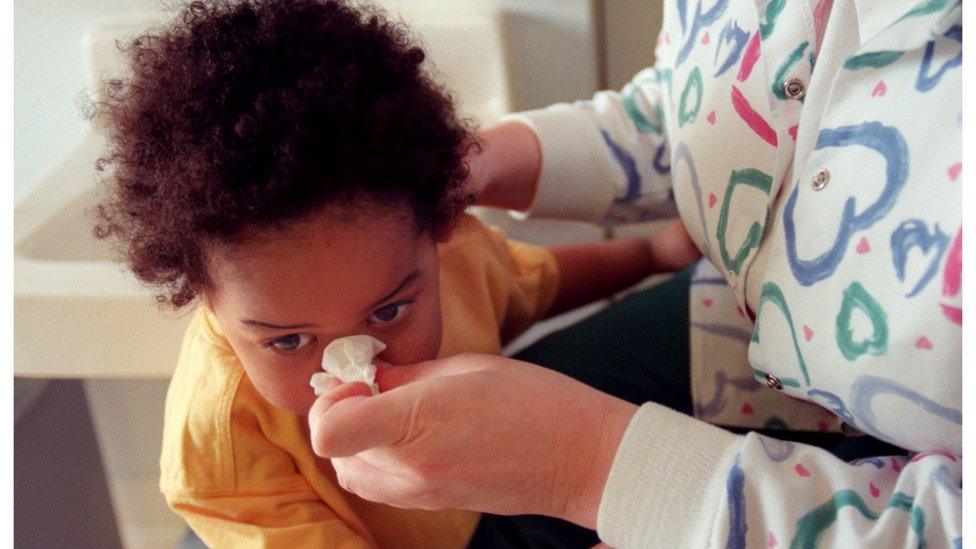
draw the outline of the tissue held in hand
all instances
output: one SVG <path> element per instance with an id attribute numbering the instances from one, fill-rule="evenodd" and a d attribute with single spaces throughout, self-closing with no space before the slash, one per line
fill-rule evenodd
<path id="1" fill-rule="evenodd" d="M 316 396 L 323 394 L 328 387 L 329 382 L 336 378 L 344 382 L 360 381 L 369 385 L 374 394 L 378 393 L 378 387 L 375 383 L 376 368 L 372 363 L 373 358 L 387 347 L 384 343 L 368 335 L 354 335 L 334 340 L 325 348 L 322 361 L 323 372 L 313 374 L 310 383 L 314 390 Z"/>

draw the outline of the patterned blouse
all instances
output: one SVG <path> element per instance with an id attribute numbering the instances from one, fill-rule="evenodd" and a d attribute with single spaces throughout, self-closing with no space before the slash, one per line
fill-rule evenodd
<path id="1" fill-rule="evenodd" d="M 960 0 L 668 0 L 654 67 L 640 72 L 621 92 L 600 92 L 590 100 L 514 115 L 534 128 L 542 146 L 543 167 L 531 215 L 623 223 L 679 215 L 707 259 L 698 266 L 691 289 L 691 367 L 695 420 L 651 403 L 641 407 L 619 448 L 601 503 L 598 528 L 602 540 L 619 547 L 961 546 L 961 255 L 961 111 L 962 9 Z M 712 425 L 865 433 L 911 451 L 908 457 L 880 457 L 845 463 L 824 450 L 755 434 L 735 436 Z"/>

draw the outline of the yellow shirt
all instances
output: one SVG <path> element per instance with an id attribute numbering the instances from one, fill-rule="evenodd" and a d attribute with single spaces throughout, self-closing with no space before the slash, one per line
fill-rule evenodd
<path id="1" fill-rule="evenodd" d="M 161 467 L 160 488 L 171 508 L 183 517 L 209 547 L 462 547 L 469 540 L 479 518 L 476 513 L 456 510 L 438 511 L 404 510 L 364 500 L 340 488 L 330 462 L 315 455 L 311 449 L 306 419 L 278 408 L 264 400 L 249 381 L 240 362 L 209 311 L 200 306 L 188 329 L 167 396 Z M 548 313 L 558 288 L 558 271 L 552 254 L 541 248 L 506 240 L 502 234 L 465 215 L 450 241 L 439 245 L 441 303 L 444 329 L 440 357 L 464 352 L 499 353 L 502 345 Z"/>

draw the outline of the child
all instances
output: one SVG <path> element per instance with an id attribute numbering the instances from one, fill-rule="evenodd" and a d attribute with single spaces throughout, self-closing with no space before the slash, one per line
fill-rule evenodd
<path id="1" fill-rule="evenodd" d="M 101 206 L 98 233 L 121 242 L 129 268 L 143 281 L 163 289 L 159 299 L 179 308 L 202 301 L 189 326 L 167 397 L 160 486 L 168 502 L 208 545 L 462 547 L 471 536 L 479 516 L 465 511 L 413 511 L 368 502 L 340 489 L 330 464 L 312 453 L 305 416 L 315 399 L 308 380 L 320 367 L 324 347 L 339 337 L 368 333 L 388 346 L 377 358 L 396 366 L 462 352 L 499 353 L 502 345 L 539 319 L 621 290 L 655 271 L 677 269 L 698 255 L 678 227 L 654 240 L 634 239 L 548 250 L 510 241 L 465 213 L 465 155 L 473 145 L 469 128 L 457 119 L 449 96 L 420 68 L 425 54 L 407 40 L 406 32 L 372 11 L 335 0 L 190 3 L 171 26 L 136 40 L 128 50 L 132 76 L 110 84 L 98 112 L 109 122 L 113 147 L 102 163 L 111 168 L 112 197 Z"/>

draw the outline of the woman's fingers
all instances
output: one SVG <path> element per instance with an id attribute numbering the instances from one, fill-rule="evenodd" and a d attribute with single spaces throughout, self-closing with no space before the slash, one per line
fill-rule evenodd
<path id="1" fill-rule="evenodd" d="M 651 246 L 654 254 L 658 259 L 663 270 L 674 271 L 682 270 L 703 255 L 691 238 L 681 220 L 679 219 L 670 223 L 650 238 Z"/>
<path id="2" fill-rule="evenodd" d="M 423 395 L 415 392 L 388 391 L 416 382 L 476 371 L 491 367 L 499 357 L 471 354 L 401 366 L 393 366 L 377 360 L 377 382 L 381 390 L 379 395 L 372 396 L 369 388 L 363 383 L 345 383 L 324 393 L 313 405 L 309 413 L 309 423 L 313 449 L 321 457 L 347 456 L 373 447 L 389 445 L 412 438 L 420 427 L 417 419 Z"/>
<path id="3" fill-rule="evenodd" d="M 358 394 L 337 400 L 331 399 L 332 392 L 323 395 L 315 404 L 309 414 L 310 435 L 313 449 L 318 456 L 331 458 L 347 456 L 375 447 L 391 445 L 410 437 L 412 430 L 416 428 L 414 415 L 415 401 L 413 395 L 394 392 L 370 396 L 366 387 L 367 394 Z"/>
<path id="4" fill-rule="evenodd" d="M 377 371 L 376 380 L 382 392 L 422 380 L 471 372 L 481 370 L 494 366 L 498 360 L 507 360 L 490 355 L 468 354 L 462 354 L 446 358 L 433 360 L 407 365 L 391 365 L 383 363 L 377 365 Z"/>
<path id="5" fill-rule="evenodd" d="M 327 392 L 316 401 L 309 413 L 309 422 L 313 448 L 320 457 L 338 457 L 347 456 L 379 446 L 388 446 L 417 438 L 426 425 L 424 411 L 443 399 L 445 389 L 453 399 L 460 397 L 449 386 L 448 379 L 494 369 L 512 370 L 527 365 L 518 361 L 490 355 L 463 354 L 447 358 L 428 361 L 411 365 L 394 366 L 381 362 L 377 363 L 377 381 L 381 390 L 380 394 L 371 396 L 368 387 L 361 383 L 348 383 Z M 471 387 L 470 383 L 462 383 L 460 387 Z M 393 390 L 410 387 L 409 391 Z"/>
<path id="6" fill-rule="evenodd" d="M 316 399 L 308 413 L 308 418 L 313 450 L 319 455 L 325 457 L 331 443 L 326 437 L 324 422 L 329 411 L 333 409 L 337 404 L 342 403 L 345 408 L 361 400 L 366 400 L 372 395 L 372 391 L 365 383 L 359 382 L 350 383 L 337 383 Z"/>
<path id="7" fill-rule="evenodd" d="M 359 382 L 343 383 L 337 380 L 330 381 L 330 388 L 319 396 L 313 404 L 309 412 L 309 417 L 320 415 L 330 408 L 336 403 L 347 398 L 359 396 L 369 396 L 373 393 L 365 383 Z"/>
<path id="8" fill-rule="evenodd" d="M 340 485 L 344 489 L 355 494 L 364 499 L 398 507 L 432 509 L 442 508 L 434 499 L 430 490 L 425 489 L 423 485 L 415 479 L 405 478 L 375 465 L 366 458 L 369 452 L 358 455 L 331 459 Z"/>

